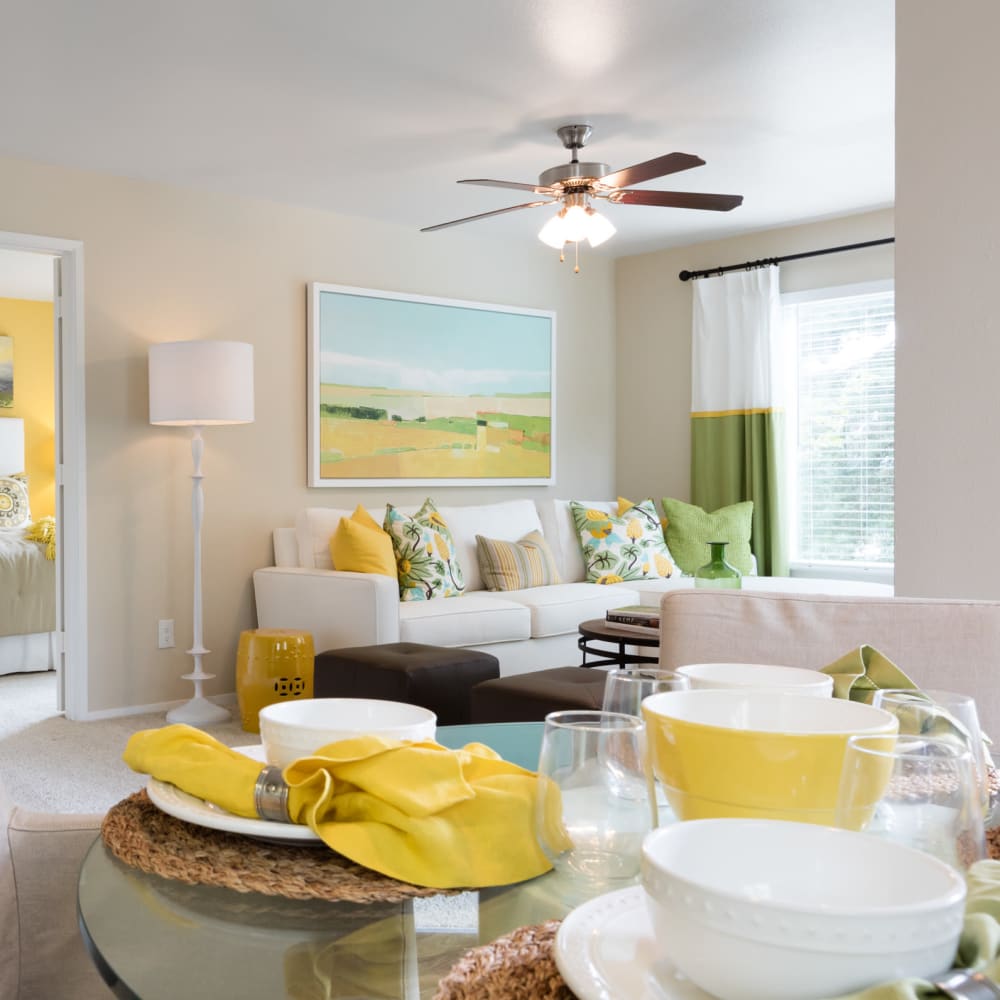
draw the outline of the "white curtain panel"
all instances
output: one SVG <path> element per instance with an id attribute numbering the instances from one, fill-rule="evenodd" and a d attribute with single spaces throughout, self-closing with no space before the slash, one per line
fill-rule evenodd
<path id="1" fill-rule="evenodd" d="M 778 265 L 746 271 L 737 271 L 694 281 L 692 364 L 692 412 L 704 414 L 782 408 L 784 400 L 780 339 L 782 330 Z"/>

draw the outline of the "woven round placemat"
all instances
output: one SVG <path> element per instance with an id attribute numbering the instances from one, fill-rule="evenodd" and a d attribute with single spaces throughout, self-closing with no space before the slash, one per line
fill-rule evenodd
<path id="1" fill-rule="evenodd" d="M 521 927 L 489 944 L 475 948 L 466 953 L 439 984 L 433 1000 L 576 1000 L 562 978 L 553 958 L 553 943 L 561 921 L 551 920 L 541 924 Z"/>
<path id="2" fill-rule="evenodd" d="M 279 845 L 187 823 L 164 813 L 154 805 L 143 789 L 111 807 L 100 828 L 104 843 L 120 861 L 139 870 L 186 883 L 226 887 L 241 892 L 253 892 L 296 899 L 319 899 L 359 903 L 390 902 L 457 892 L 416 886 L 368 869 L 326 848 Z"/>

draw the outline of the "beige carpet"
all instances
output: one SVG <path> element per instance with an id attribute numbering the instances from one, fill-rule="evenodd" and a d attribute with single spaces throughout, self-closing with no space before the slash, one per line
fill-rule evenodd
<path id="1" fill-rule="evenodd" d="M 69 813 L 78 812 L 101 812 L 146 784 L 144 776 L 134 773 L 121 760 L 121 753 L 129 736 L 138 730 L 165 725 L 164 714 L 140 715 L 93 722 L 71 722 L 56 714 L 55 672 L 0 676 L 0 780 L 15 802 L 33 810 Z M 243 731 L 237 720 L 205 728 L 226 745 L 238 746 L 260 742 L 256 735 Z"/>

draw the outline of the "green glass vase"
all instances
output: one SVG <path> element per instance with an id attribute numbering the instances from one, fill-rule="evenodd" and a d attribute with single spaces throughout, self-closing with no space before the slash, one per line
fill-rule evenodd
<path id="1" fill-rule="evenodd" d="M 710 549 L 710 561 L 695 571 L 695 586 L 700 588 L 733 589 L 741 589 L 742 572 L 725 560 L 725 550 L 727 543 L 723 541 L 708 542 Z"/>

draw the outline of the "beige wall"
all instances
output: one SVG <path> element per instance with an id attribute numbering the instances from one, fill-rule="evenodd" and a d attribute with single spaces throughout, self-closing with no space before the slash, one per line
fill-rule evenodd
<path id="1" fill-rule="evenodd" d="M 82 240 L 85 250 L 90 712 L 189 697 L 191 686 L 178 677 L 190 668 L 192 579 L 189 435 L 183 430 L 149 426 L 146 363 L 149 342 L 212 337 L 248 341 L 256 348 L 256 423 L 206 430 L 204 572 L 206 669 L 218 674 L 208 693 L 233 691 L 234 656 L 240 630 L 253 626 L 251 571 L 271 561 L 271 528 L 291 523 L 300 507 L 420 502 L 428 494 L 448 503 L 531 496 L 611 496 L 614 489 L 613 264 L 588 254 L 579 276 L 534 238 L 534 224 L 526 223 L 525 239 L 505 243 L 490 233 L 489 222 L 443 233 L 425 234 L 326 213 L 0 159 L 0 230 Z M 359 489 L 306 488 L 306 282 L 317 281 L 557 311 L 557 484 L 553 487 Z M 156 622 L 160 618 L 176 618 L 177 650 L 156 650 Z"/>
<path id="2" fill-rule="evenodd" d="M 690 494 L 690 436 L 692 283 L 678 280 L 679 271 L 703 269 L 894 236 L 891 209 L 806 225 L 765 231 L 754 235 L 618 259 L 616 273 L 616 319 L 618 342 L 618 361 L 616 378 L 617 442 L 616 482 L 623 495 L 629 498 L 672 496 L 687 500 Z M 780 277 L 782 291 L 801 291 L 893 277 L 893 245 L 884 246 L 782 263 Z"/>
<path id="3" fill-rule="evenodd" d="M 1000 599 L 1000 539 L 996 527 L 1000 487 L 1000 383 L 1000 323 L 996 301 L 997 274 L 1000 263 L 1000 204 L 997 199 L 997 165 L 1000 161 L 1000 132 L 996 124 L 996 97 L 1000 83 L 995 43 L 1000 34 L 1000 5 L 979 0 L 960 0 L 946 5 L 924 0 L 897 4 L 897 210 L 899 243 L 897 257 L 897 439 L 896 586 L 899 593 L 913 596 Z"/>

